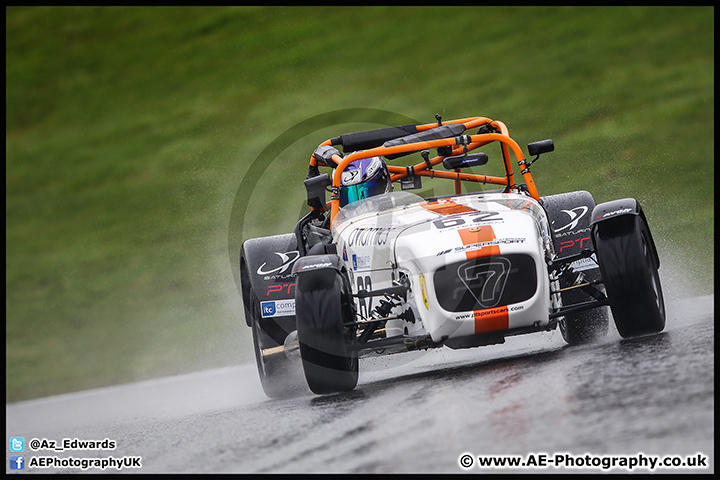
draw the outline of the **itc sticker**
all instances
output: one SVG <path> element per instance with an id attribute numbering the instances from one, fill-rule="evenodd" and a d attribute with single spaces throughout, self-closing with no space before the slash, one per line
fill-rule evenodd
<path id="1" fill-rule="evenodd" d="M 370 270 L 371 266 L 371 257 L 368 255 L 361 255 L 353 254 L 352 257 L 353 270 L 356 271 Z"/>
<path id="2" fill-rule="evenodd" d="M 261 302 L 261 312 L 262 318 L 278 317 L 285 316 L 295 316 L 295 299 L 287 299 L 283 300 L 269 301 Z"/>

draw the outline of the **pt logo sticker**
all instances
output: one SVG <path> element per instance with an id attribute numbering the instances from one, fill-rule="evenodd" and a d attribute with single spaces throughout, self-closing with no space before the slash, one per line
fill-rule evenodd
<path id="1" fill-rule="evenodd" d="M 282 259 L 282 264 L 278 267 L 268 270 L 264 270 L 268 262 L 263 263 L 258 269 L 257 272 L 258 275 L 263 275 L 282 274 L 296 261 L 299 256 L 299 251 L 292 251 L 287 253 L 273 252 L 277 255 Z"/>

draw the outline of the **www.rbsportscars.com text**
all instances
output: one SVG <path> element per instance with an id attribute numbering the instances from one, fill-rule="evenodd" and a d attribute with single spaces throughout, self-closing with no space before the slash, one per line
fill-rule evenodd
<path id="1" fill-rule="evenodd" d="M 647 455 L 640 453 L 633 455 L 594 455 L 590 454 L 576 455 L 567 453 L 549 454 L 541 453 L 524 455 L 473 455 L 469 453 L 465 453 L 459 456 L 458 463 L 463 469 L 478 468 L 482 469 L 497 468 L 528 468 L 597 469 L 608 470 L 617 469 L 631 471 L 635 469 L 643 469 L 651 471 L 664 468 L 676 468 L 699 469 L 708 468 L 708 457 L 701 453 L 685 456 L 672 455 L 662 456 Z"/>

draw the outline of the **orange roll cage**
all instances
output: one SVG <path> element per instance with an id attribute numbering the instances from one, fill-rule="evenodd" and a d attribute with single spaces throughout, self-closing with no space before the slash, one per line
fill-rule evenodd
<path id="1" fill-rule="evenodd" d="M 509 191 L 516 188 L 510 151 L 512 151 L 519 166 L 529 194 L 536 200 L 540 198 L 525 158 L 518 144 L 509 136 L 507 128 L 504 123 L 483 117 L 473 117 L 415 126 L 418 133 L 450 124 L 462 124 L 466 131 L 486 125 L 501 133 L 484 133 L 472 135 L 465 134 L 449 138 L 417 142 L 387 147 L 383 146 L 353 152 L 343 157 L 333 154 L 332 159 L 337 165 L 331 179 L 333 192 L 341 187 L 341 176 L 346 167 L 353 161 L 364 158 L 412 153 L 442 147 L 452 147 L 450 155 L 439 155 L 429 160 L 429 165 L 424 161 L 412 166 L 401 166 L 387 165 L 393 182 L 412 174 L 420 176 L 449 179 L 454 181 L 455 194 L 461 194 L 461 182 L 475 182 L 505 186 Z M 493 142 L 500 142 L 506 177 L 500 177 L 462 173 L 460 169 L 449 171 L 440 171 L 430 168 L 442 163 L 444 159 L 451 156 L 461 155 Z M 340 208 L 338 196 L 334 195 L 325 207 L 330 209 L 331 221 L 335 218 Z M 310 166 L 317 167 L 318 162 L 313 154 L 310 161 Z M 327 140 L 319 146 L 332 146 L 332 140 Z"/>

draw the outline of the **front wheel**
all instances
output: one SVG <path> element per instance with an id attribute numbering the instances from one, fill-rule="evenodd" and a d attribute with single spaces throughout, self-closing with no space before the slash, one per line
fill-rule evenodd
<path id="1" fill-rule="evenodd" d="M 355 342 L 356 328 L 344 324 L 354 322 L 352 300 L 348 287 L 342 276 L 335 269 L 327 269 L 298 275 L 296 286 L 296 306 L 297 332 L 304 373 L 309 388 L 316 394 L 327 394 L 353 390 L 358 383 L 358 352 L 350 347 Z"/>
<path id="2" fill-rule="evenodd" d="M 616 327 L 621 336 L 625 338 L 660 332 L 665 328 L 665 305 L 656 260 L 648 228 L 643 218 L 638 215 L 629 215 L 597 224 L 593 230 L 593 236 L 597 257 Z"/>

